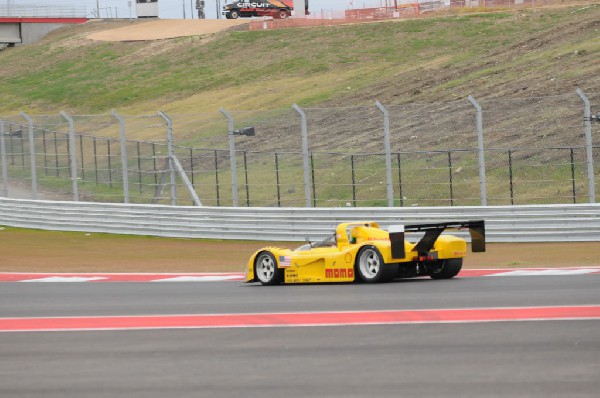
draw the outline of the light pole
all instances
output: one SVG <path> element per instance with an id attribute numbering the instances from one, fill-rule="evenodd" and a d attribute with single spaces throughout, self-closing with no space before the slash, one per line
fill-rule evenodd
<path id="1" fill-rule="evenodd" d="M 378 101 L 376 101 L 376 105 L 379 110 L 383 113 L 384 119 L 384 140 L 385 150 L 386 172 L 387 187 L 388 207 L 393 207 L 393 190 L 391 168 L 391 154 L 390 131 L 390 124 L 389 111 Z"/>
<path id="2" fill-rule="evenodd" d="M 183 17 L 183 19 L 186 19 L 186 4 L 185 0 L 182 0 Z"/>
<path id="3" fill-rule="evenodd" d="M 100 1 L 98 0 L 96 0 L 97 7 L 96 10 L 96 16 L 99 20 L 100 16 Z"/>
<path id="4" fill-rule="evenodd" d="M 302 143 L 303 158 L 304 180 L 305 193 L 306 207 L 311 207 L 311 193 L 309 171 L 309 156 L 308 131 L 307 118 L 305 112 L 297 104 L 293 104 L 292 108 L 300 115 L 301 119 Z"/>

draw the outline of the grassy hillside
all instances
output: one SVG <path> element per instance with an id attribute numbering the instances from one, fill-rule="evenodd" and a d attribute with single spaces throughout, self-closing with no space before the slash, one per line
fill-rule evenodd
<path id="1" fill-rule="evenodd" d="M 363 154 L 383 153 L 381 113 L 373 106 L 376 98 L 386 105 L 391 113 L 393 162 L 399 173 L 393 175 L 393 186 L 402 186 L 395 204 L 407 205 L 449 204 L 448 178 L 453 178 L 453 204 L 474 205 L 479 203 L 474 110 L 465 97 L 471 93 L 484 105 L 487 148 L 513 148 L 513 152 L 493 151 L 487 154 L 489 204 L 511 204 L 508 191 L 508 155 L 513 163 L 515 203 L 542 203 L 560 201 L 586 201 L 585 152 L 579 148 L 570 153 L 564 150 L 539 151 L 540 147 L 583 146 L 580 100 L 573 94 L 577 86 L 592 96 L 595 113 L 600 99 L 600 3 L 567 7 L 450 15 L 435 15 L 420 19 L 329 27 L 250 32 L 231 31 L 217 35 L 145 42 L 105 43 L 86 39 L 89 33 L 121 26 L 128 22 L 97 22 L 58 30 L 37 44 L 0 51 L 0 114 L 13 114 L 23 110 L 33 114 L 57 114 L 60 109 L 78 115 L 104 113 L 114 108 L 122 114 L 149 114 L 161 109 L 174 117 L 176 143 L 201 148 L 226 149 L 226 123 L 218 108 L 233 110 L 237 126 L 256 125 L 258 138 L 238 137 L 237 150 L 249 151 L 247 170 L 238 169 L 238 183 L 249 178 L 253 205 L 276 206 L 273 151 L 278 151 L 283 205 L 303 205 L 301 157 L 284 152 L 300 152 L 298 116 L 289 108 L 295 102 L 309 108 L 309 137 L 319 206 L 346 204 L 355 192 L 358 205 L 386 205 L 384 156 Z M 212 152 L 197 150 L 193 161 L 188 148 L 180 148 L 178 154 L 207 204 L 219 204 L 212 170 L 215 162 Z M 164 140 L 165 131 L 162 119 L 128 118 L 126 131 L 130 140 Z M 100 116 L 77 123 L 78 132 L 110 137 L 119 136 L 114 117 Z M 87 184 L 84 194 L 104 200 L 121 200 L 119 188 Z M 223 154 L 219 164 L 220 203 L 230 203 L 230 174 Z M 139 175 L 139 201 L 147 201 L 154 193 L 154 174 Z M 46 171 L 42 186 L 68 191 L 71 181 L 48 176 Z M 506 107 L 489 104 L 494 98 L 510 99 Z M 88 147 L 85 168 L 97 167 Z M 12 170 L 16 178 L 27 178 L 26 170 Z M 58 123 L 48 120 L 48 129 L 61 128 Z M 142 193 L 142 184 L 152 188 Z"/>
<path id="2" fill-rule="evenodd" d="M 94 113 L 116 108 L 125 113 L 148 113 L 160 108 L 176 113 L 211 111 L 223 106 L 233 109 L 286 108 L 294 102 L 306 105 L 358 105 L 372 102 L 374 98 L 389 104 L 430 101 L 446 101 L 472 94 L 479 97 L 544 95 L 571 92 L 578 86 L 591 92 L 600 91 L 600 5 L 593 4 L 586 6 L 441 16 L 413 20 L 342 26 L 255 32 L 233 31 L 214 37 L 192 37 L 151 42 L 107 43 L 86 39 L 88 33 L 124 24 L 90 23 L 84 26 L 64 28 L 52 34 L 37 44 L 0 51 L 0 112 L 5 114 L 25 110 L 35 113 L 56 113 L 60 108 L 75 113 Z"/>

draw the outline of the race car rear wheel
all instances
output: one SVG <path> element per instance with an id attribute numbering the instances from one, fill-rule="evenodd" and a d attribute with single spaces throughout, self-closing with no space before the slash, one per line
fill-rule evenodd
<path id="1" fill-rule="evenodd" d="M 461 257 L 458 259 L 452 259 L 440 260 L 438 264 L 432 269 L 430 277 L 433 279 L 448 279 L 452 278 L 458 274 L 461 270 L 463 261 Z"/>
<path id="2" fill-rule="evenodd" d="M 240 15 L 239 11 L 235 10 L 231 10 L 229 14 L 229 19 L 238 19 Z"/>
<path id="3" fill-rule="evenodd" d="M 386 282 L 394 278 L 397 274 L 398 269 L 397 264 L 385 264 L 382 255 L 376 247 L 372 246 L 364 246 L 359 252 L 356 259 L 356 272 L 359 280 L 368 283 Z"/>
<path id="4" fill-rule="evenodd" d="M 277 263 L 275 258 L 272 253 L 268 252 L 262 252 L 256 257 L 255 266 L 255 274 L 260 283 L 264 285 L 276 285 L 280 283 L 282 278 L 282 271 L 277 267 Z"/>

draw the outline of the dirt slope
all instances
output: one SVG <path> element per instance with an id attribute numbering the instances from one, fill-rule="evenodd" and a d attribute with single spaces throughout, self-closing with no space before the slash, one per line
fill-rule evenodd
<path id="1" fill-rule="evenodd" d="M 128 26 L 111 29 L 93 33 L 87 36 L 90 39 L 97 41 L 108 41 L 112 42 L 129 41 L 144 41 L 166 39 L 215 33 L 229 29 L 236 26 L 247 24 L 249 21 L 241 20 L 155 20 L 157 21 L 139 22 L 135 22 Z"/>

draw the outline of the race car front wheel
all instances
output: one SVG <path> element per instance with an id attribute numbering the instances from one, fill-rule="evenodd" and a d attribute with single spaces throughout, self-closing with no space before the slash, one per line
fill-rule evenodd
<path id="1" fill-rule="evenodd" d="M 379 250 L 373 246 L 364 246 L 359 252 L 356 261 L 356 271 L 359 280 L 368 283 L 386 282 L 397 276 L 398 269 L 396 264 L 385 264 Z"/>
<path id="2" fill-rule="evenodd" d="M 462 257 L 457 259 L 452 259 L 440 260 L 438 264 L 432 269 L 430 277 L 433 279 L 448 279 L 452 278 L 457 275 L 460 271 L 462 267 Z"/>
<path id="3" fill-rule="evenodd" d="M 255 270 L 256 278 L 264 285 L 276 285 L 280 283 L 282 278 L 282 271 L 277 267 L 277 263 L 275 258 L 272 253 L 268 252 L 262 252 L 257 256 L 255 264 Z"/>

